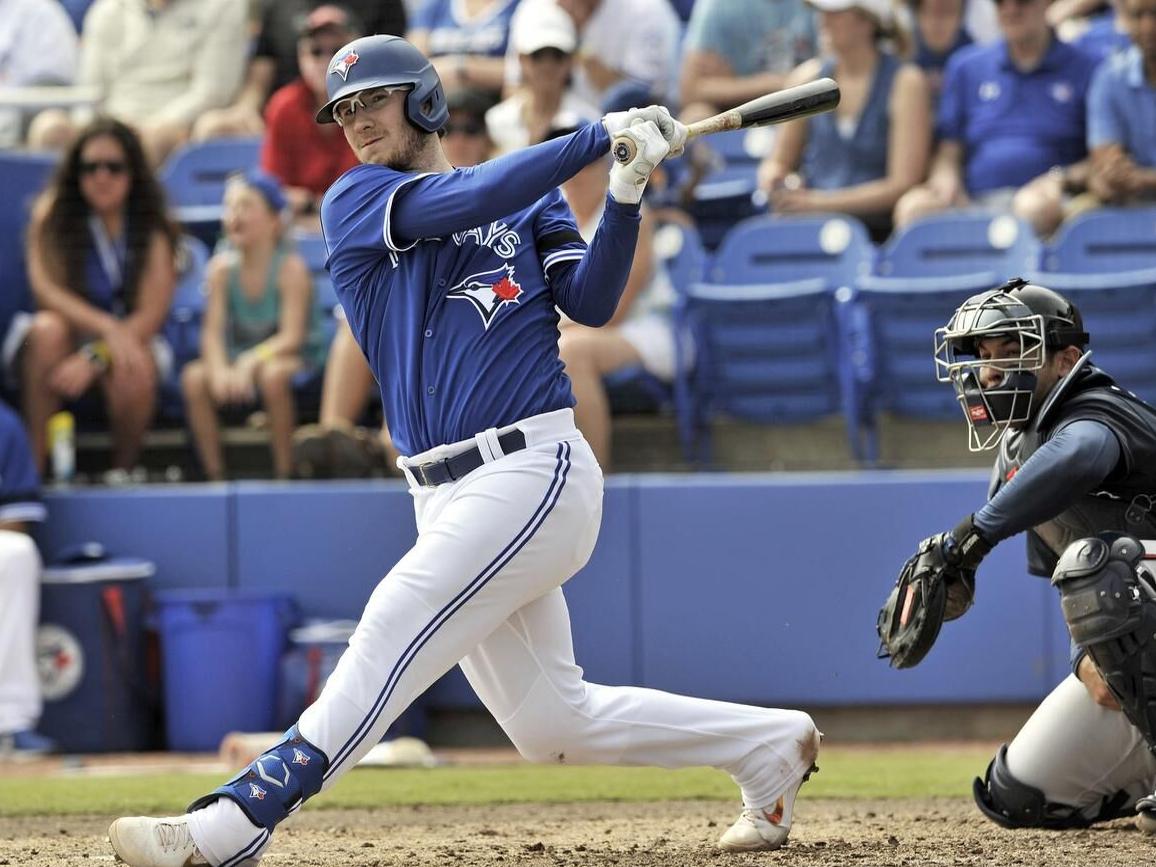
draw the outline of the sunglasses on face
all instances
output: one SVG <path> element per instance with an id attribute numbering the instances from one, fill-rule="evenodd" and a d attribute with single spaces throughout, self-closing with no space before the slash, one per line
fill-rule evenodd
<path id="1" fill-rule="evenodd" d="M 559 63 L 565 60 L 569 55 L 560 49 L 553 47 L 543 47 L 529 54 L 532 61 L 537 62 L 548 60 Z"/>
<path id="2" fill-rule="evenodd" d="M 1016 5 L 1021 7 L 1031 5 L 1036 1 L 1034 0 L 994 0 L 995 5 L 998 7 L 1003 7 L 1007 2 L 1012 2 Z"/>
<path id="3" fill-rule="evenodd" d="M 372 112 L 382 109 L 393 94 L 405 90 L 405 88 L 395 88 L 383 87 L 357 93 L 352 97 L 340 101 L 334 105 L 332 112 L 334 119 L 339 125 L 343 126 L 352 121 L 357 111 L 361 110 Z"/>
<path id="4" fill-rule="evenodd" d="M 315 59 L 330 58 L 342 46 L 338 45 L 331 48 L 315 44 L 308 49 L 308 54 Z"/>
<path id="5" fill-rule="evenodd" d="M 447 123 L 445 129 L 447 135 L 458 133 L 465 135 L 474 136 L 486 134 L 486 128 L 484 123 L 473 121 L 456 123 L 452 122 Z"/>
<path id="6" fill-rule="evenodd" d="M 82 161 L 79 165 L 79 172 L 81 176 L 90 176 L 102 170 L 112 175 L 117 176 L 124 174 L 127 170 L 127 165 L 124 161 L 112 160 L 95 160 L 91 161 Z"/>

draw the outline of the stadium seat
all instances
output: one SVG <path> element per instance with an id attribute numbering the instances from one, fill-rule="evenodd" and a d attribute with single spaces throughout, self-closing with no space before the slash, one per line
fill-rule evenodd
<path id="1" fill-rule="evenodd" d="M 1088 212 L 1065 225 L 1043 255 L 1044 270 L 1029 276 L 1034 281 L 1064 294 L 1080 309 L 1092 339 L 1093 362 L 1109 371 L 1122 385 L 1149 401 L 1156 401 L 1156 208 L 1106 209 Z"/>
<path id="2" fill-rule="evenodd" d="M 314 310 L 320 324 L 321 338 L 327 352 L 336 332 L 339 317 L 343 316 L 331 279 L 325 265 L 328 253 L 322 234 L 300 232 L 293 235 L 293 241 L 308 267 L 312 278 Z M 299 418 L 315 418 L 320 408 L 323 379 L 323 370 L 305 370 L 295 375 L 293 385 L 298 407 Z"/>
<path id="3" fill-rule="evenodd" d="M 710 421 L 716 414 L 769 423 L 809 421 L 839 412 L 847 399 L 835 297 L 871 266 L 874 249 L 862 224 L 849 218 L 833 215 L 803 218 L 758 217 L 739 224 L 726 235 L 707 272 L 709 281 L 690 284 L 678 310 L 679 333 L 690 335 L 695 351 L 693 370 L 680 358 L 674 392 L 682 439 L 690 461 L 710 462 Z M 852 450 L 858 455 L 858 444 L 852 439 Z"/>
<path id="4" fill-rule="evenodd" d="M 195 236 L 188 234 L 181 237 L 178 280 L 170 310 L 161 331 L 173 350 L 173 369 L 169 378 L 161 383 L 160 416 L 179 422 L 183 417 L 184 406 L 180 388 L 180 372 L 184 365 L 200 356 L 200 336 L 206 297 L 205 274 L 210 252 L 205 243 Z"/>
<path id="5" fill-rule="evenodd" d="M 913 223 L 897 233 L 881 248 L 875 274 L 861 276 L 852 292 L 841 298 L 840 321 L 851 367 L 847 374 L 853 383 L 851 410 L 869 462 L 876 460 L 876 415 L 881 411 L 923 419 L 956 419 L 960 411 L 952 390 L 935 379 L 933 335 L 936 328 L 944 326 L 957 306 L 969 296 L 998 285 L 1010 277 L 1031 272 L 1038 267 L 1040 243 L 1028 225 L 1010 216 L 963 212 L 938 215 Z"/>
<path id="6" fill-rule="evenodd" d="M 757 189 L 757 170 L 762 157 L 768 153 L 774 136 L 774 131 L 766 128 L 754 128 L 717 134 L 703 141 L 702 147 L 709 149 L 715 167 L 695 186 L 688 210 L 697 224 L 704 243 L 708 249 L 715 249 L 729 230 L 740 221 L 766 212 L 766 199 Z"/>
<path id="7" fill-rule="evenodd" d="M 223 138 L 185 145 L 172 154 L 161 167 L 160 178 L 179 221 L 189 230 L 211 245 L 215 240 L 219 230 L 224 184 L 229 175 L 255 167 L 259 164 L 261 138 Z"/>

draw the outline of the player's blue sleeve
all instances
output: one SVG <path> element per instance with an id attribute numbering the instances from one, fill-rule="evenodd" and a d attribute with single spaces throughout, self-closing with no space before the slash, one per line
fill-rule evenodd
<path id="1" fill-rule="evenodd" d="M 571 134 L 519 150 L 470 168 L 419 176 L 399 190 L 388 219 L 388 234 L 404 249 L 421 239 L 443 236 L 489 223 L 530 206 L 591 162 L 609 152 L 610 139 L 602 123 L 595 122 Z"/>
<path id="2" fill-rule="evenodd" d="M 538 218 L 535 232 L 539 252 L 555 304 L 572 319 L 580 324 L 597 327 L 605 324 L 613 316 L 625 287 L 633 261 L 641 217 L 639 205 L 620 204 L 608 195 L 603 215 L 588 249 L 584 250 L 569 210 L 558 193 Z"/>
<path id="3" fill-rule="evenodd" d="M 0 402 L 0 523 L 17 522 L 42 522 L 47 515 L 39 494 L 40 481 L 21 419 L 6 405 Z"/>
<path id="4" fill-rule="evenodd" d="M 1088 419 L 1078 419 L 1065 425 L 1033 454 L 1016 473 L 974 517 L 974 523 L 988 542 L 993 544 L 1052 518 L 1102 483 L 1118 466 L 1123 454 L 1118 439 L 1106 424 Z"/>

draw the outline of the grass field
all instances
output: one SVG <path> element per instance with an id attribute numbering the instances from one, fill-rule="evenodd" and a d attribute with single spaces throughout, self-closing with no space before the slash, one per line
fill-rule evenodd
<path id="1" fill-rule="evenodd" d="M 734 785 L 726 775 L 710 769 L 670 771 L 649 768 L 565 767 L 515 762 L 510 764 L 435 768 L 430 770 L 360 769 L 345 776 L 337 787 L 313 800 L 310 809 L 352 809 L 404 805 L 430 805 L 623 801 L 735 799 Z M 820 770 L 803 790 L 804 797 L 877 799 L 968 796 L 972 777 L 983 771 L 993 752 L 990 745 L 956 746 L 828 747 L 821 753 Z M 0 769 L 0 816 L 148 813 L 180 811 L 190 800 L 220 784 L 221 775 L 187 774 L 123 776 L 88 776 L 72 774 L 4 778 Z"/>

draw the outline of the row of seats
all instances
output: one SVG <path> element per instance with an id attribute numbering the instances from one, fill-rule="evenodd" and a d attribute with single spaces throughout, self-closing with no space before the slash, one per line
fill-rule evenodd
<path id="1" fill-rule="evenodd" d="M 880 412 L 926 419 L 958 419 L 960 411 L 951 388 L 935 381 L 933 333 L 965 298 L 1020 274 L 1064 293 L 1084 312 L 1095 360 L 1143 398 L 1156 400 L 1156 208 L 1095 211 L 1069 222 L 1051 244 L 1041 244 L 1027 225 L 1008 216 L 973 213 L 944 214 L 920 221 L 876 249 L 860 222 L 842 215 L 799 218 L 753 217 L 727 232 L 714 256 L 709 258 L 690 227 L 664 227 L 680 235 L 677 245 L 658 244 L 660 250 L 677 249 L 666 261 L 680 295 L 677 324 L 694 338 L 695 364 L 680 363 L 672 397 L 688 458 L 704 464 L 710 461 L 710 420 L 719 414 L 768 423 L 804 422 L 841 412 L 846 419 L 853 454 L 868 464 L 877 460 L 876 420 Z"/>

